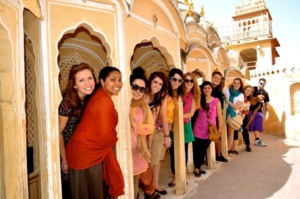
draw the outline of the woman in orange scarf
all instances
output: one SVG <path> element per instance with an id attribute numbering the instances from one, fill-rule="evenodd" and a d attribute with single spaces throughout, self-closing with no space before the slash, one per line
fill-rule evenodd
<path id="1" fill-rule="evenodd" d="M 102 69 L 99 75 L 99 82 L 98 87 L 87 103 L 80 122 L 66 148 L 66 156 L 69 167 L 70 180 L 70 184 L 73 198 L 76 199 L 100 199 L 110 197 L 117 197 L 124 194 L 124 179 L 118 162 L 115 157 L 114 148 L 118 139 L 117 137 L 116 126 L 118 122 L 118 115 L 111 97 L 118 94 L 123 86 L 121 73 L 116 67 L 107 66 Z"/>
<path id="2" fill-rule="evenodd" d="M 151 157 L 151 151 L 148 150 L 147 141 L 147 135 L 153 134 L 154 130 L 154 123 L 152 113 L 149 107 L 144 98 L 144 94 L 146 90 L 146 86 L 147 80 L 145 76 L 145 72 L 143 68 L 137 66 L 132 72 L 130 79 L 131 90 L 132 94 L 132 98 L 130 107 L 131 139 L 132 152 L 133 166 L 134 194 L 134 198 L 137 198 L 138 192 L 138 187 L 140 175 L 146 171 L 149 165 Z M 148 198 L 146 193 L 144 198 Z"/>

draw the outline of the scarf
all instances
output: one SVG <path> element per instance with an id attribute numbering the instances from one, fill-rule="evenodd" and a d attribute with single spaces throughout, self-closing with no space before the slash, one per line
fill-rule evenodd
<path id="1" fill-rule="evenodd" d="M 229 100 L 232 104 L 234 99 L 234 98 L 238 96 L 241 92 L 240 90 L 236 91 L 232 88 L 234 87 L 230 87 L 229 90 L 230 95 L 229 96 Z M 235 117 L 236 115 L 236 113 L 234 109 L 229 104 L 226 110 L 226 119 L 230 113 L 231 117 Z"/>
<path id="2" fill-rule="evenodd" d="M 143 123 L 146 124 L 148 123 L 149 114 L 152 114 L 151 111 L 148 111 L 149 108 L 145 101 L 143 97 L 142 98 L 138 100 L 133 100 L 132 98 L 130 106 L 132 108 L 136 107 L 140 107 L 142 108 L 143 116 Z M 147 156 L 148 147 L 147 146 L 146 139 L 146 135 L 138 135 L 137 138 L 137 142 L 139 155 L 146 158 L 147 162 L 151 161 L 150 160 L 150 157 Z M 132 117 L 134 115 L 132 111 L 133 111 L 131 108 L 130 115 Z M 131 124 L 132 126 L 133 128 L 133 124 Z"/>

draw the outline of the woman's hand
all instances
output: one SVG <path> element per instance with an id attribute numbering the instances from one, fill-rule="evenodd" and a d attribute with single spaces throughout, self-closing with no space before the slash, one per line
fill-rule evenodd
<path id="1" fill-rule="evenodd" d="M 219 138 L 222 136 L 222 128 L 220 127 L 218 128 Z"/>
<path id="2" fill-rule="evenodd" d="M 263 95 L 259 95 L 257 96 L 260 100 L 264 100 L 265 98 L 265 96 Z"/>
<path id="3" fill-rule="evenodd" d="M 66 161 L 62 161 L 61 169 L 64 174 L 68 174 L 68 165 Z"/>
<path id="4" fill-rule="evenodd" d="M 152 154 L 151 150 L 148 150 L 145 155 L 145 158 L 148 163 L 152 162 L 151 161 Z"/>
<path id="5" fill-rule="evenodd" d="M 168 135 L 168 137 L 165 137 L 164 140 L 164 144 L 165 148 L 170 148 L 170 147 L 172 143 L 171 144 L 171 139 Z"/>

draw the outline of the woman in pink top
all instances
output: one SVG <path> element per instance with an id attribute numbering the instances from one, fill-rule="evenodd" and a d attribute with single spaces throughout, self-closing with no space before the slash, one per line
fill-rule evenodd
<path id="1" fill-rule="evenodd" d="M 152 113 L 149 106 L 145 101 L 144 94 L 146 90 L 146 86 L 147 80 L 145 76 L 145 72 L 143 68 L 137 66 L 133 71 L 130 77 L 130 83 L 131 87 L 132 97 L 130 108 L 131 133 L 132 156 L 133 160 L 133 166 L 134 194 L 134 198 L 137 198 L 138 192 L 138 185 L 140 174 L 146 171 L 148 167 L 148 163 L 150 162 L 151 154 L 148 149 L 146 136 L 154 133 L 154 123 Z"/>
<path id="2" fill-rule="evenodd" d="M 214 98 L 211 94 L 213 89 L 211 82 L 205 80 L 200 87 L 201 90 L 200 107 L 193 129 L 195 140 L 193 143 L 193 156 L 195 169 L 193 174 L 197 177 L 201 177 L 201 172 L 204 173 L 202 169 L 201 171 L 201 166 L 204 162 L 204 158 L 206 154 L 206 151 L 211 141 L 208 138 L 208 128 L 209 124 L 216 125 L 216 118 L 218 118 L 218 131 L 221 137 L 222 128 L 223 124 L 222 115 L 221 104 L 218 98 Z"/>

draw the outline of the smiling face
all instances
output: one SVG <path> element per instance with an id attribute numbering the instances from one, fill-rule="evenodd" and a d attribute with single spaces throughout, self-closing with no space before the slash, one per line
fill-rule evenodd
<path id="1" fill-rule="evenodd" d="M 236 79 L 236 80 L 233 81 L 233 88 L 236 92 L 237 91 L 239 90 L 241 86 L 241 82 L 240 81 Z"/>
<path id="2" fill-rule="evenodd" d="M 169 81 L 170 81 L 172 90 L 174 90 L 178 89 L 178 87 L 182 84 L 182 80 L 183 81 L 181 76 L 179 74 L 175 73 L 173 77 L 171 77 Z"/>
<path id="3" fill-rule="evenodd" d="M 205 85 L 203 88 L 203 92 L 205 96 L 211 96 L 212 91 L 213 87 L 212 89 L 211 85 Z"/>
<path id="4" fill-rule="evenodd" d="M 218 74 L 214 74 L 212 78 L 212 82 L 211 82 L 213 86 L 213 87 L 217 87 L 220 83 L 222 79 L 222 76 Z"/>
<path id="5" fill-rule="evenodd" d="M 155 77 L 151 82 L 150 88 L 152 93 L 153 94 L 154 94 L 158 93 L 161 89 L 163 85 L 163 82 L 159 77 Z"/>
<path id="6" fill-rule="evenodd" d="M 122 76 L 120 72 L 116 71 L 112 71 L 106 78 L 105 80 L 101 79 L 101 84 L 103 88 L 110 96 L 114 95 L 118 95 L 123 85 L 122 80 Z"/>
<path id="7" fill-rule="evenodd" d="M 93 76 L 92 71 L 88 69 L 84 69 L 84 70 L 77 72 L 75 76 L 75 83 L 74 87 L 77 91 L 79 97 L 82 101 L 84 99 L 86 95 L 88 95 L 92 93 L 95 87 L 95 80 Z"/>
<path id="8" fill-rule="evenodd" d="M 144 80 L 140 79 L 136 79 L 130 84 L 132 85 L 131 88 L 132 96 L 133 100 L 137 100 L 141 99 L 144 95 L 145 88 L 146 86 Z M 143 92 L 140 91 L 142 90 Z M 134 89 L 135 88 L 137 89 Z"/>
<path id="9" fill-rule="evenodd" d="M 251 95 L 252 95 L 253 91 L 253 88 L 251 87 L 247 87 L 244 92 L 245 92 L 245 96 L 247 97 Z"/>
<path id="10" fill-rule="evenodd" d="M 194 86 L 194 82 L 191 76 L 189 75 L 187 75 L 184 80 L 184 86 L 187 92 L 191 91 Z"/>

